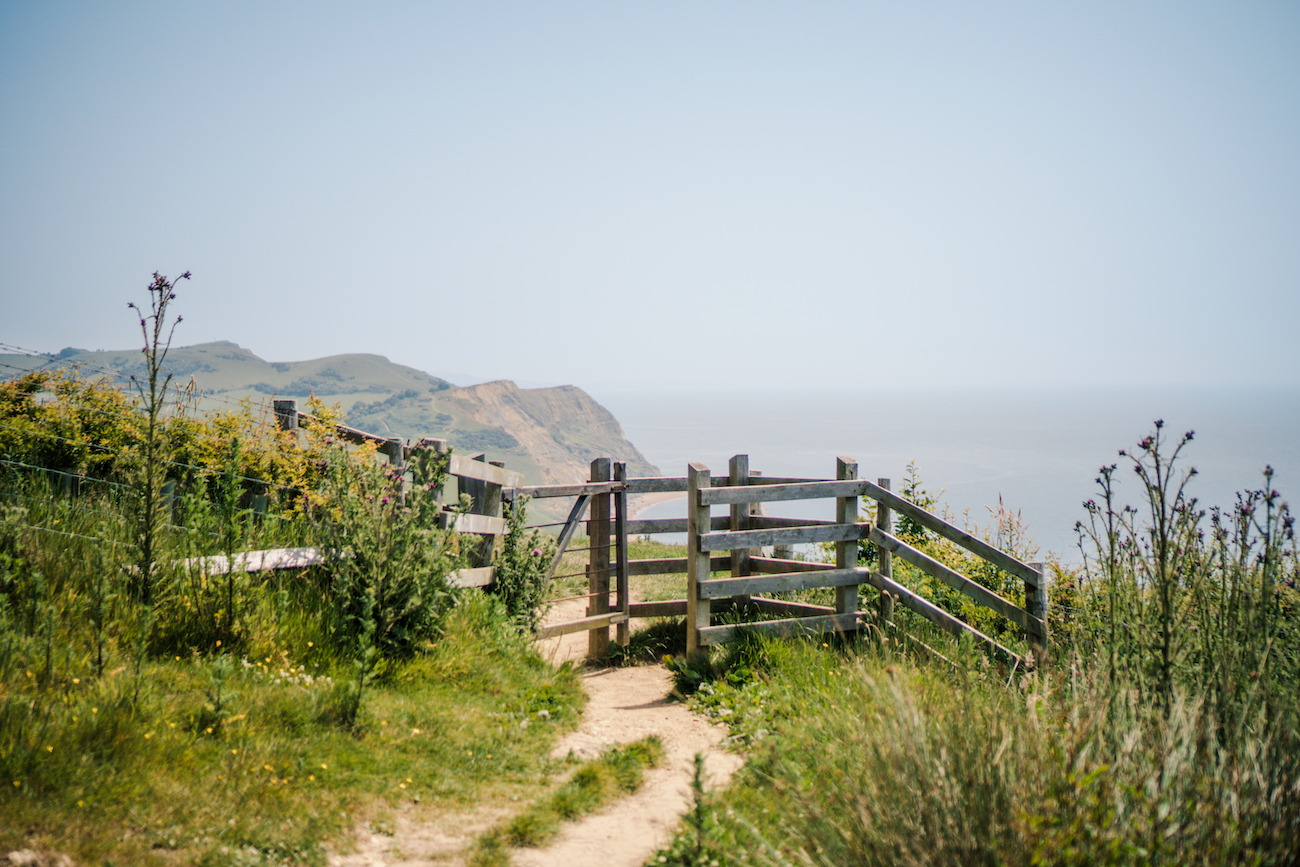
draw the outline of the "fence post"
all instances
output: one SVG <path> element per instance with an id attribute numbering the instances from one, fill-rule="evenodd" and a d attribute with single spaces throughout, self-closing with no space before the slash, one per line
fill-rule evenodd
<path id="1" fill-rule="evenodd" d="M 628 495 L 626 489 L 614 493 L 615 515 L 615 524 L 614 528 L 616 565 L 615 578 L 616 601 L 617 609 L 626 617 L 630 615 L 630 599 L 627 526 Z M 630 638 L 630 620 L 626 619 L 616 625 L 616 640 L 619 646 L 627 648 Z M 627 475 L 625 462 L 616 462 L 613 466 L 613 474 L 615 482 L 625 482 Z"/>
<path id="2" fill-rule="evenodd" d="M 589 595 L 587 614 L 591 616 L 610 613 L 610 528 L 611 495 L 606 493 L 595 495 L 592 499 L 588 524 L 589 549 L 588 578 L 588 589 Z M 610 639 L 608 625 L 589 630 L 588 657 L 598 659 L 607 658 L 609 651 Z M 612 462 L 609 457 L 599 457 L 592 461 L 590 467 L 590 482 L 611 482 Z"/>
<path id="3" fill-rule="evenodd" d="M 387 439 L 382 447 L 381 452 L 387 456 L 390 466 L 396 469 L 403 469 L 405 465 L 403 443 L 401 437 L 393 437 Z"/>
<path id="4" fill-rule="evenodd" d="M 729 481 L 732 486 L 748 485 L 750 475 L 748 455 L 735 455 L 729 461 Z M 745 577 L 751 575 L 750 548 L 730 550 L 731 564 L 731 577 Z M 735 503 L 730 506 L 730 531 L 741 531 L 750 529 L 749 519 L 752 504 L 744 503 Z M 733 599 L 734 604 L 743 605 L 749 601 L 749 596 Z"/>
<path id="5" fill-rule="evenodd" d="M 483 503 L 481 509 L 481 513 L 488 516 L 500 518 L 504 517 L 503 510 L 503 499 L 502 486 L 491 482 L 485 482 L 483 490 Z M 483 560 L 482 565 L 486 566 L 491 564 L 493 552 L 499 540 L 496 534 L 483 536 Z M 505 461 L 488 461 L 489 465 L 500 468 L 505 468 Z"/>
<path id="6" fill-rule="evenodd" d="M 854 585 L 836 587 L 836 609 L 838 614 L 856 614 L 858 607 L 858 587 Z M 843 569 L 857 568 L 859 545 L 857 540 L 836 542 L 836 567 Z M 858 498 L 854 496 L 836 498 L 836 524 L 856 524 L 858 520 Z M 855 480 L 859 472 L 857 462 L 851 458 L 840 455 L 837 459 L 837 480 Z"/>
<path id="7" fill-rule="evenodd" d="M 894 609 L 894 596 L 886 590 L 880 593 L 878 618 L 881 629 L 893 623 Z M 892 535 L 892 510 L 884 502 L 877 502 L 875 525 L 882 532 Z M 892 553 L 878 546 L 876 546 L 878 573 L 887 579 L 892 580 Z M 890 489 L 890 478 L 878 478 L 877 485 L 886 490 Z"/>
<path id="8" fill-rule="evenodd" d="M 693 462 L 688 465 L 687 540 L 687 658 L 693 658 L 701 654 L 699 629 L 708 627 L 710 620 L 710 602 L 699 598 L 699 583 L 710 578 L 710 552 L 700 550 L 700 536 L 710 530 L 710 507 L 699 505 L 699 491 L 711 487 L 711 472 L 703 463 Z"/>
<path id="9" fill-rule="evenodd" d="M 457 497 L 468 494 L 471 499 L 470 513 L 481 514 L 480 510 L 486 494 L 486 483 L 480 480 L 457 477 Z M 486 462 L 486 454 L 469 455 L 470 460 L 482 462 Z"/>
<path id="10" fill-rule="evenodd" d="M 443 439 L 421 439 L 417 444 L 417 448 L 427 447 L 432 449 L 435 456 L 435 462 L 447 452 L 447 441 Z M 434 490 L 434 500 L 440 514 L 444 505 L 445 485 L 445 481 Z M 429 479 L 416 479 L 417 483 L 429 484 Z"/>
<path id="11" fill-rule="evenodd" d="M 1047 589 L 1048 564 L 1041 561 L 1026 564 L 1037 573 L 1037 581 L 1025 580 L 1024 587 L 1026 612 L 1041 623 L 1041 634 L 1037 635 L 1031 633 L 1027 636 L 1037 664 L 1045 664 L 1048 660 L 1047 609 L 1048 602 Z"/>
<path id="12" fill-rule="evenodd" d="M 296 400 L 281 400 L 277 399 L 272 402 L 277 425 L 280 430 L 287 430 L 296 431 L 298 427 L 298 416 Z"/>
<path id="13" fill-rule="evenodd" d="M 750 528 L 755 528 L 753 518 L 767 516 L 768 514 L 765 503 L 761 502 L 754 502 L 749 504 Z M 768 548 L 759 547 L 749 549 L 749 558 L 770 556 L 777 557 L 773 548 Z M 749 484 L 755 484 L 755 480 L 762 478 L 762 472 L 750 469 L 749 474 Z M 752 574 L 753 570 L 751 561 L 748 574 Z"/>

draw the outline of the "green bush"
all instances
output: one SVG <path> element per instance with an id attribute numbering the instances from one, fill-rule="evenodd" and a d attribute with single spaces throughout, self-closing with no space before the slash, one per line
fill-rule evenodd
<path id="1" fill-rule="evenodd" d="M 520 497 L 506 506 L 508 530 L 494 559 L 494 592 L 501 597 L 510 616 L 522 631 L 531 634 L 536 632 L 540 621 L 541 609 L 546 593 L 546 574 L 557 544 L 554 539 L 539 532 L 526 530 L 526 498 Z"/>

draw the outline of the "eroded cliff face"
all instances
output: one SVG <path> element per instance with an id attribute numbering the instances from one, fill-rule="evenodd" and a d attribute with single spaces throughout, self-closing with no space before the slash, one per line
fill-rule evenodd
<path id="1" fill-rule="evenodd" d="M 536 484 L 568 484 L 588 479 L 590 461 L 603 455 L 627 463 L 630 476 L 644 476 L 660 474 L 626 438 L 620 424 L 612 414 L 582 390 L 573 386 L 525 389 L 505 380 L 464 387 L 454 387 L 429 396 L 435 414 L 452 416 L 455 421 L 446 436 L 459 451 L 485 451 L 493 458 L 493 450 L 518 454 L 536 467 Z M 516 441 L 513 445 L 502 439 L 500 443 L 508 448 L 490 448 L 498 430 Z M 484 448 L 475 450 L 475 444 L 483 444 Z"/>

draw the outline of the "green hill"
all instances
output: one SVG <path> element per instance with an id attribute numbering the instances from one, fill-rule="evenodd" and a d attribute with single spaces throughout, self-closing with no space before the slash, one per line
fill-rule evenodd
<path id="1" fill-rule="evenodd" d="M 563 484 L 586 480 L 591 459 L 606 455 L 627 463 L 630 476 L 651 476 L 660 474 L 625 437 L 614 415 L 575 386 L 524 389 L 507 380 L 463 387 L 373 354 L 348 354 L 298 362 L 268 362 L 234 343 L 224 341 L 171 349 L 166 366 L 180 385 L 192 378 L 207 399 L 205 409 L 247 398 L 257 403 L 296 398 L 302 410 L 309 395 L 342 407 L 348 424 L 367 432 L 413 440 L 423 437 L 446 439 L 459 454 L 482 454 L 524 474 L 529 484 Z M 17 355 L 0 356 L 7 372 L 41 366 L 80 365 L 88 371 L 106 370 L 124 384 L 130 376 L 145 373 L 139 351 L 86 351 L 68 347 L 52 359 Z"/>

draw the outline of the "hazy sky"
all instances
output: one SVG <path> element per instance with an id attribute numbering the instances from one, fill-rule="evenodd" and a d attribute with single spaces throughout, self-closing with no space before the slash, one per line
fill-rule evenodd
<path id="1" fill-rule="evenodd" d="M 855 3 L 252 3 L 0 2 L 0 341 L 43 350 L 132 347 L 139 339 L 125 302 L 142 299 L 151 271 L 195 273 L 180 289 L 178 344 L 230 339 L 273 361 L 370 351 L 434 373 L 587 387 L 733 388 L 807 383 L 1028 384 L 1300 382 L 1300 3 Z"/>

